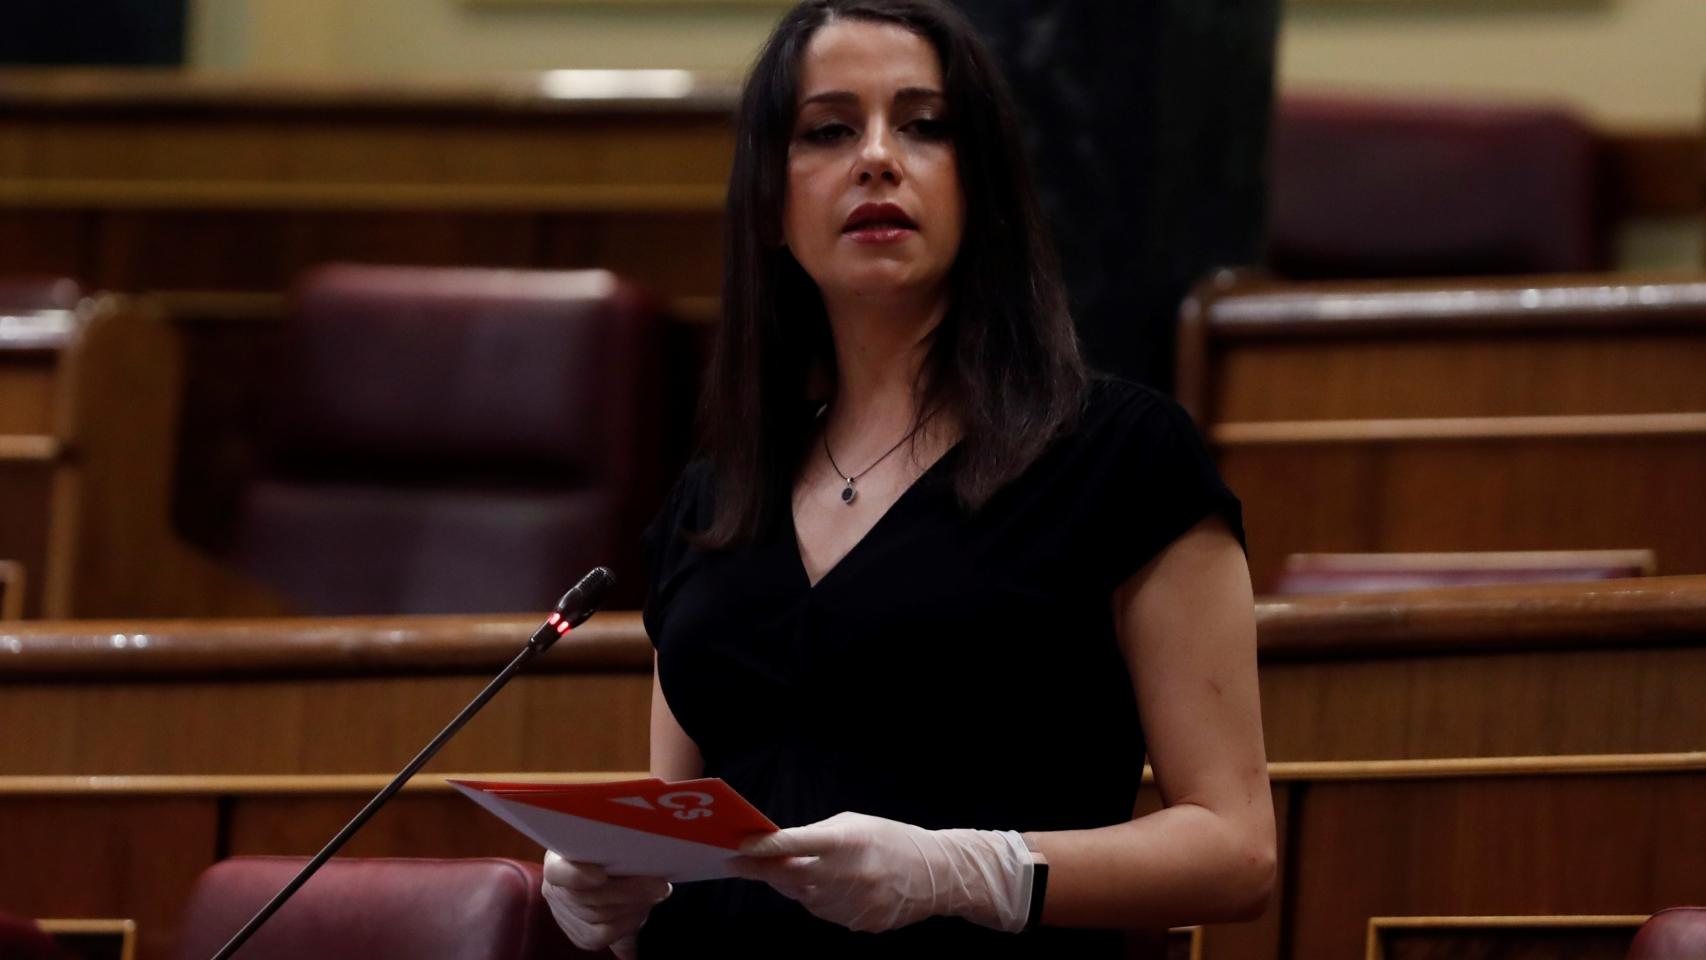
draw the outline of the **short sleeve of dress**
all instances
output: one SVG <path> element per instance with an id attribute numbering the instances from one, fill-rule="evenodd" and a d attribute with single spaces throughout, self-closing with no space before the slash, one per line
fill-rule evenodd
<path id="1" fill-rule="evenodd" d="M 1115 589 L 1196 524 L 1212 515 L 1220 517 L 1241 545 L 1245 545 L 1241 503 L 1223 481 L 1192 419 L 1174 400 L 1158 392 L 1123 381 L 1108 379 L 1093 384 L 1082 430 L 1087 478 L 1076 512 L 1085 529 L 1086 573 L 1099 591 Z"/>
<path id="2" fill-rule="evenodd" d="M 672 586 L 693 561 L 693 551 L 686 538 L 687 532 L 704 529 L 709 521 L 709 464 L 704 461 L 696 461 L 686 467 L 650 524 L 641 534 L 645 582 L 642 618 L 645 628 L 654 645 L 660 632 Z"/>

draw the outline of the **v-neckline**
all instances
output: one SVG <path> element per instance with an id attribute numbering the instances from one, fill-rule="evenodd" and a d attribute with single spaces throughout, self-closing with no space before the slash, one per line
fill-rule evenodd
<path id="1" fill-rule="evenodd" d="M 822 585 L 844 567 L 863 546 L 876 535 L 907 500 L 959 449 L 960 443 L 956 440 L 913 480 L 862 535 L 831 565 L 814 582 L 807 568 L 791 498 L 788 510 L 788 539 L 792 552 L 794 569 L 808 594 L 816 593 Z"/>

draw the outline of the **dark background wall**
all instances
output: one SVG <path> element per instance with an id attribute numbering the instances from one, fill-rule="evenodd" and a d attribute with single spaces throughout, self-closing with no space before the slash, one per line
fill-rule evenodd
<path id="1" fill-rule="evenodd" d="M 1280 0 L 956 0 L 1000 57 L 1025 115 L 1028 145 L 1088 355 L 1098 367 L 1166 389 L 1171 387 L 1174 317 L 1189 284 L 1217 267 L 1257 263 L 1260 256 L 1265 189 L 1263 168 L 1271 103 Z"/>
<path id="2" fill-rule="evenodd" d="M 0 64 L 29 65 L 180 65 L 184 61 L 185 0 L 3 0 L 0 4 Z"/>

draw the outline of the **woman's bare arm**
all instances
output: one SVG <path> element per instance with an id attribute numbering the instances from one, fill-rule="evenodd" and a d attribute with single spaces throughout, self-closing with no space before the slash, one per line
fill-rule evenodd
<path id="1" fill-rule="evenodd" d="M 1252 589 L 1243 553 L 1220 519 L 1208 519 L 1191 530 L 1117 590 L 1114 600 L 1118 638 L 1136 692 L 1151 764 L 1166 809 L 1122 824 L 1090 830 L 1034 833 L 1027 837 L 1051 864 L 1042 922 L 1054 925 L 1150 928 L 1254 918 L 1265 909 L 1275 878 L 1275 825 L 1262 736 L 1257 680 Z"/>
<path id="2" fill-rule="evenodd" d="M 703 774 L 703 759 L 696 745 L 677 722 L 662 693 L 654 659 L 654 665 L 650 717 L 650 773 L 654 777 L 668 781 L 695 779 Z"/>

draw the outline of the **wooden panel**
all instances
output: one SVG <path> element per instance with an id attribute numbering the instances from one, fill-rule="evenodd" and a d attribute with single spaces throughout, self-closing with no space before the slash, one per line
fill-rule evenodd
<path id="1" fill-rule="evenodd" d="M 21 564 L 27 577 L 22 614 L 27 617 L 40 617 L 42 609 L 42 586 L 47 559 L 53 470 L 51 463 L 0 462 L 0 557 Z"/>
<path id="2" fill-rule="evenodd" d="M 1706 139 L 1700 131 L 1647 129 L 1608 132 L 1600 138 L 1603 159 L 1607 167 L 1606 190 L 1616 208 L 1636 217 L 1699 215 L 1706 203 Z"/>
<path id="3" fill-rule="evenodd" d="M 96 234 L 97 249 L 91 282 L 105 289 L 134 291 L 168 289 L 284 290 L 305 268 L 331 259 L 404 264 L 522 266 L 536 261 L 536 223 L 530 214 L 305 211 L 280 213 L 239 209 L 227 211 L 158 211 L 104 213 Z"/>
<path id="4" fill-rule="evenodd" d="M 363 772 L 400 768 L 482 688 L 487 678 L 477 676 L 306 679 L 285 681 L 76 684 L 41 682 L 6 688 L 0 703 L 0 768 L 14 774 L 161 774 Z M 499 768 L 517 770 L 645 769 L 650 689 L 649 674 L 519 677 L 458 735 L 429 769 Z"/>
<path id="5" fill-rule="evenodd" d="M 136 926 L 134 921 L 127 919 L 69 918 L 62 919 L 44 918 L 37 923 L 54 938 L 55 943 L 75 960 L 134 960 L 136 953 Z"/>
<path id="6" fill-rule="evenodd" d="M 0 129 L 0 182 L 53 181 L 94 190 L 103 182 L 246 186 L 259 199 L 268 185 L 280 182 L 331 184 L 546 184 L 619 183 L 662 186 L 724 183 L 732 150 L 732 126 L 726 106 L 663 108 L 652 117 L 618 117 L 566 112 L 553 117 L 507 115 L 497 103 L 486 106 L 488 116 L 471 121 L 437 120 L 404 103 L 391 109 L 341 117 L 328 112 L 270 117 L 251 112 L 210 112 L 117 119 L 60 115 L 13 121 Z"/>
<path id="7" fill-rule="evenodd" d="M 1253 577 L 1259 589 L 1271 584 L 1285 556 L 1292 553 L 1651 549 L 1667 573 L 1706 571 L 1706 545 L 1687 532 L 1706 524 L 1706 443 L 1706 283 L 1699 278 L 1596 275 L 1293 285 L 1229 273 L 1202 285 L 1185 308 L 1181 326 L 1180 396 L 1204 426 L 1230 485 L 1245 500 Z"/>
<path id="8" fill-rule="evenodd" d="M 84 275 L 89 247 L 88 214 L 76 209 L 40 210 L 0 208 L 0 274 L 34 274 L 79 277 Z"/>
<path id="9" fill-rule="evenodd" d="M 485 857 L 500 856 L 534 861 L 543 858 L 543 848 L 457 793 L 409 793 L 395 798 L 354 836 L 339 856 Z M 243 796 L 231 803 L 228 840 L 230 855 L 277 855 L 312 856 L 360 810 L 366 799 L 348 791 L 329 796 Z"/>
<path id="10" fill-rule="evenodd" d="M 168 957 L 178 917 L 196 877 L 217 859 L 218 801 L 214 796 L 155 797 L 149 796 L 104 797 L 0 794 L 0 848 L 5 851 L 5 869 L 0 870 L 0 900 L 9 911 L 31 917 L 122 917 L 136 920 L 140 960 L 163 960 Z"/>
<path id="11" fill-rule="evenodd" d="M 1265 661 L 1260 676 L 1266 746 L 1271 761 L 1546 755 L 1689 751 L 1706 747 L 1706 703 L 1697 692 L 1706 689 L 1706 644 L 1689 647 L 1508 653 L 1470 656 L 1373 657 L 1356 661 Z"/>
<path id="12" fill-rule="evenodd" d="M 1706 411 L 1706 332 L 1537 337 L 1494 336 L 1403 341 L 1270 342 L 1241 346 L 1222 360 L 1213 401 L 1218 423 L 1322 419 L 1534 415 Z"/>
<path id="13" fill-rule="evenodd" d="M 0 349 L 0 435 L 50 435 L 55 432 L 54 415 L 54 399 L 57 358 L 55 353 L 44 351 L 19 351 Z"/>
<path id="14" fill-rule="evenodd" d="M 1667 905 L 1706 902 L 1706 831 L 1699 830 L 1699 810 L 1706 809 L 1706 774 L 1690 773 L 1311 784 L 1291 810 L 1301 855 L 1287 870 L 1292 902 L 1290 956 L 1350 960 L 1363 956 L 1368 921 L 1374 916 L 1573 914 L 1646 914 Z"/>
<path id="15" fill-rule="evenodd" d="M 1387 595 L 1321 596 L 1264 601 L 1257 608 L 1264 716 L 1270 759 L 1282 761 L 1688 751 L 1706 745 L 1706 706 L 1694 693 L 1706 684 L 1706 577 L 1657 577 L 1622 581 L 1460 588 Z M 514 615 L 428 617 L 17 624 L 0 629 L 0 727 L 17 735 L 0 739 L 0 769 L 21 773 L 362 772 L 398 767 L 512 656 L 535 623 Z M 644 767 L 652 651 L 636 614 L 609 611 L 580 629 L 535 663 L 447 750 L 445 766 L 531 770 Z"/>
<path id="16" fill-rule="evenodd" d="M 1706 755 L 1565 758 L 1540 764 L 1517 758 L 1481 761 L 1273 766 L 1281 838 L 1281 888 L 1265 916 L 1254 923 L 1205 927 L 1201 943 L 1205 960 L 1275 960 L 1284 956 L 1350 960 L 1362 956 L 1369 922 L 1376 917 L 1647 914 L 1664 905 L 1702 901 L 1706 834 L 1696 829 L 1696 811 L 1706 799 Z M 0 777 L 0 840 L 28 836 L 37 859 L 59 864 L 66 881 L 36 889 L 27 907 L 38 914 L 176 917 L 197 872 L 214 853 L 309 855 L 386 782 L 387 776 L 344 777 L 41 779 Z M 351 856 L 538 856 L 536 848 L 428 774 L 411 783 L 347 848 Z M 170 826 L 173 811 L 195 811 L 215 842 L 162 840 L 145 813 Z M 558 775 L 565 779 L 615 779 L 633 773 Z M 147 888 L 121 877 L 126 871 L 155 881 Z M 1153 792 L 1146 790 L 1139 816 L 1154 807 Z M 91 824 L 93 837 L 60 829 Z M 460 775 L 502 779 L 509 774 L 474 772 Z M 0 899 L 6 896 L 10 875 L 0 877 Z M 146 948 L 152 924 L 142 920 Z"/>
<path id="17" fill-rule="evenodd" d="M 1489 960 L 1623 960 L 1643 916 L 1603 917 L 1539 916 L 1533 917 L 1372 918 L 1370 922 L 1368 960 L 1456 960 L 1467 956 Z"/>
<path id="18" fill-rule="evenodd" d="M 454 674 L 490 676 L 508 664 L 538 625 L 539 618 L 515 614 L 443 615 L 86 622 L 72 621 L 9 625 L 0 636 L 0 675 L 10 682 L 46 679 L 99 680 L 133 682 L 203 678 L 228 682 L 333 677 L 395 677 Z M 607 611 L 567 635 L 527 666 L 529 675 L 560 673 L 646 673 L 651 670 L 652 650 L 637 612 Z M 1680 588 L 1697 597 L 1705 582 L 1658 579 L 1642 585 L 1652 594 Z"/>
<path id="19" fill-rule="evenodd" d="M 1219 451 L 1223 475 L 1245 503 L 1252 575 L 1260 590 L 1272 581 L 1288 553 L 1315 552 L 1613 549 L 1653 549 L 1660 569 L 1670 573 L 1706 572 L 1706 541 L 1695 534 L 1706 526 L 1706 446 L 1696 438 L 1661 436 L 1629 438 L 1540 438 L 1522 441 L 1420 441 L 1397 443 L 1231 445 Z"/>
<path id="20" fill-rule="evenodd" d="M 1200 926 L 1173 928 L 1167 932 L 1165 955 L 1168 960 L 1203 960 L 1204 929 Z"/>
<path id="21" fill-rule="evenodd" d="M 635 213 L 623 215 L 552 216 L 545 219 L 541 265 L 555 267 L 603 267 L 629 278 L 655 294 L 667 297 L 698 296 L 721 290 L 721 216 L 718 211 L 670 213 Z"/>
<path id="22" fill-rule="evenodd" d="M 27 577 L 24 566 L 16 561 L 0 560 L 0 620 L 16 620 L 22 616 L 24 593 L 26 587 Z"/>

